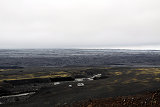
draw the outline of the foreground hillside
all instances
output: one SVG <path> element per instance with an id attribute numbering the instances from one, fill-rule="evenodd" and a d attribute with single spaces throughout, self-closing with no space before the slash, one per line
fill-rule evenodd
<path id="1" fill-rule="evenodd" d="M 144 94 L 140 94 L 132 96 L 125 96 L 113 98 L 97 99 L 92 99 L 85 101 L 78 102 L 68 105 L 67 104 L 62 106 L 63 107 L 160 107 L 160 90 L 157 90 L 157 91 L 145 93 Z"/>
<path id="2" fill-rule="evenodd" d="M 113 103 L 118 104 L 123 104 L 122 102 L 124 98 L 128 101 L 124 104 L 131 104 L 130 100 L 131 100 L 132 95 L 136 95 L 135 99 L 137 98 L 136 102 L 141 103 L 145 103 L 144 100 L 137 100 L 144 96 L 144 99 L 148 97 L 152 96 L 152 93 L 143 94 L 141 93 L 148 92 L 153 92 L 159 89 L 160 79 L 160 67 L 68 67 L 64 68 L 44 67 L 33 67 L 31 68 L 1 68 L 0 73 L 0 106 L 9 107 L 48 107 L 61 106 L 65 105 L 66 106 L 72 104 L 88 104 L 90 107 L 91 102 L 97 106 L 102 103 L 107 104 Z M 153 98 L 153 100 L 146 100 L 148 105 L 148 101 L 155 103 L 155 105 L 159 104 L 157 99 L 156 103 Z M 78 86 L 79 83 L 85 84 L 82 86 Z M 129 96 L 127 97 L 118 97 L 120 96 Z M 156 94 L 155 99 L 158 94 Z"/>

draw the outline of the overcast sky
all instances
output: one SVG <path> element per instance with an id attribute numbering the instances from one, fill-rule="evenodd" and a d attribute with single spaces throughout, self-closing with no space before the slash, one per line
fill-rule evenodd
<path id="1" fill-rule="evenodd" d="M 0 0 L 0 48 L 132 48 L 136 49 L 141 48 L 160 49 L 160 0 Z"/>

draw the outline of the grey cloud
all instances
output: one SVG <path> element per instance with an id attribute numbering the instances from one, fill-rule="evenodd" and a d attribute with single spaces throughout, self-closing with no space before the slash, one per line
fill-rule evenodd
<path id="1" fill-rule="evenodd" d="M 90 48 L 99 47 L 110 48 L 115 47 L 113 48 L 127 47 L 150 46 L 157 47 L 160 43 L 160 0 L 1 0 L 0 3 L 0 48 Z"/>

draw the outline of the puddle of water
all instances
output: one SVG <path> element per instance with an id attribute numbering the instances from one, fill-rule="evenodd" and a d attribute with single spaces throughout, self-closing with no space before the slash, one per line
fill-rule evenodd
<path id="1" fill-rule="evenodd" d="M 74 80 L 77 81 L 79 82 L 85 80 L 82 78 L 78 78 Z"/>
<path id="2" fill-rule="evenodd" d="M 54 82 L 54 85 L 59 85 L 61 83 L 59 82 Z"/>
<path id="3" fill-rule="evenodd" d="M 31 95 L 35 93 L 36 92 L 32 92 L 28 93 L 24 93 L 15 95 L 1 96 L 0 98 L 7 98 L 14 97 L 18 97 L 22 96 Z"/>

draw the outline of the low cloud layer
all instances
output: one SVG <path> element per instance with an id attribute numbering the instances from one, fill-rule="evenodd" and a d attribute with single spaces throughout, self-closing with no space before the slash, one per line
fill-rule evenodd
<path id="1" fill-rule="evenodd" d="M 0 48 L 121 48 L 132 47 L 136 48 L 141 47 L 148 47 L 152 48 L 157 47 L 159 50 L 160 42 L 160 0 L 1 0 L 0 3 Z"/>

